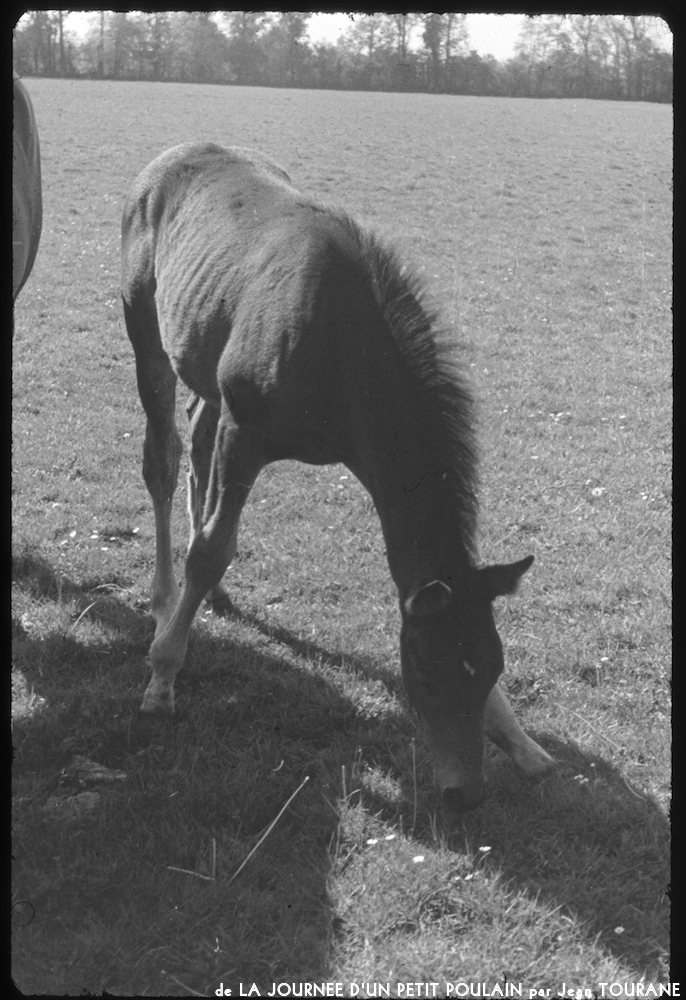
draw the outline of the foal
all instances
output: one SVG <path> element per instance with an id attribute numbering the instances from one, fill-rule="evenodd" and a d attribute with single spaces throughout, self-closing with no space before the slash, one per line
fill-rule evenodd
<path id="1" fill-rule="evenodd" d="M 294 190 L 285 172 L 258 153 L 210 144 L 186 144 L 168 150 L 151 163 L 135 181 L 124 209 L 122 289 L 126 325 L 136 356 L 138 387 L 147 418 L 143 472 L 155 509 L 157 556 L 151 596 L 157 631 L 149 654 L 153 672 L 141 708 L 148 713 L 173 713 L 175 676 L 185 660 L 190 625 L 204 596 L 221 597 L 221 578 L 235 553 L 239 515 L 258 474 L 265 464 L 287 458 L 317 464 L 344 462 L 370 493 L 381 521 L 391 573 L 398 590 L 402 623 L 400 642 L 403 677 L 410 699 L 425 723 L 439 786 L 447 803 L 456 810 L 474 807 L 483 795 L 483 730 L 530 775 L 549 769 L 553 759 L 522 731 L 497 680 L 504 661 L 491 607 L 495 596 L 512 593 L 534 557 L 509 565 L 476 568 L 474 547 L 476 462 L 471 397 L 454 363 L 449 343 L 436 332 L 435 318 L 423 305 L 418 281 L 405 273 L 394 254 L 347 217 Z M 182 448 L 174 418 L 176 377 L 190 389 L 190 500 L 192 535 L 181 593 L 173 579 L 170 516 Z"/>

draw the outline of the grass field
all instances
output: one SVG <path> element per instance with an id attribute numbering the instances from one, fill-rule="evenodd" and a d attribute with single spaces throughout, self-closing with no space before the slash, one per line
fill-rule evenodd
<path id="1" fill-rule="evenodd" d="M 16 307 L 13 366 L 13 838 L 13 977 L 25 994 L 214 995 L 217 988 L 267 991 L 272 983 L 341 982 L 346 996 L 410 982 L 480 983 L 560 990 L 668 979 L 668 879 L 671 460 L 671 108 L 653 105 L 264 90 L 179 85 L 27 80 L 42 135 L 45 217 L 39 259 Z M 244 514 L 239 553 L 227 577 L 238 612 L 227 620 L 202 609 L 177 686 L 177 718 L 152 722 L 138 717 L 153 626 L 147 602 L 155 549 L 151 505 L 140 474 L 144 425 L 118 293 L 120 211 L 127 188 L 141 168 L 166 147 L 194 138 L 260 148 L 281 163 L 301 189 L 337 204 L 393 241 L 422 274 L 459 340 L 480 401 L 483 456 L 480 549 L 484 563 L 537 556 L 519 595 L 496 606 L 507 663 L 504 684 L 523 724 L 560 763 L 552 777 L 530 785 L 497 750 L 488 750 L 489 799 L 457 823 L 442 812 L 425 744 L 403 697 L 397 660 L 399 617 L 372 502 L 344 467 L 271 466 L 260 477 Z M 174 514 L 179 572 L 188 537 L 182 489 Z M 239 874 L 235 874 L 305 776 L 310 778 Z"/>

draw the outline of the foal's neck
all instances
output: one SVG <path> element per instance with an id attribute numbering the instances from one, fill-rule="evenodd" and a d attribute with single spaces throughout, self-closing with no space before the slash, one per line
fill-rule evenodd
<path id="1" fill-rule="evenodd" d="M 352 469 L 369 491 L 379 515 L 385 540 L 390 570 L 402 601 L 416 584 L 436 579 L 454 583 L 474 566 L 474 561 L 465 540 L 465 532 L 455 488 L 456 478 L 459 474 L 454 457 L 448 449 L 442 450 L 436 443 L 444 438 L 437 427 L 435 436 L 421 414 L 414 412 L 407 400 L 396 399 L 391 407 L 377 406 L 374 422 L 366 428 L 364 445 L 359 449 L 357 465 Z"/>

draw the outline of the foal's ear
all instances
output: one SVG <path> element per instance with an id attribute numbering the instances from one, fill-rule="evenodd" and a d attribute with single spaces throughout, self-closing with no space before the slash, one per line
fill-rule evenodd
<path id="1" fill-rule="evenodd" d="M 492 600 L 496 597 L 515 593 L 522 575 L 527 571 L 534 561 L 534 556 L 532 555 L 512 564 L 498 565 L 484 567 L 478 570 L 480 583 L 489 599 Z"/>
<path id="2" fill-rule="evenodd" d="M 446 584 L 439 580 L 435 580 L 412 591 L 404 603 L 405 610 L 408 615 L 415 618 L 425 618 L 445 610 L 448 606 L 452 598 L 452 591 Z"/>

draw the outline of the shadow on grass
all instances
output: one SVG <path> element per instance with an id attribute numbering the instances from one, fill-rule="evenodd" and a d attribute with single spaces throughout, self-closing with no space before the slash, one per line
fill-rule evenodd
<path id="1" fill-rule="evenodd" d="M 352 779 L 346 792 L 358 791 L 365 811 L 409 831 L 416 840 L 434 847 L 437 833 L 447 848 L 463 855 L 484 844 L 491 848 L 484 866 L 499 871 L 512 888 L 566 912 L 587 927 L 589 942 L 599 936 L 606 949 L 637 975 L 656 968 L 669 949 L 668 924 L 660 902 L 667 888 L 669 826 L 656 804 L 638 795 L 615 769 L 569 745 L 543 737 L 542 742 L 561 764 L 556 774 L 534 785 L 519 776 L 502 754 L 489 759 L 490 795 L 481 809 L 457 821 L 441 813 L 424 747 L 409 712 L 378 719 L 369 717 L 307 663 L 317 663 L 383 682 L 394 695 L 401 691 L 400 675 L 372 659 L 333 652 L 254 615 L 234 609 L 221 638 L 193 630 L 188 663 L 178 678 L 178 714 L 174 720 L 149 720 L 138 717 L 144 651 L 152 635 L 152 622 L 114 592 L 91 609 L 113 636 L 103 650 L 70 635 L 34 640 L 17 629 L 25 663 L 38 660 L 48 706 L 20 747 L 14 776 L 29 805 L 17 810 L 16 892 L 42 915 L 42 922 L 14 937 L 23 986 L 55 992 L 49 971 L 68 951 L 87 914 L 89 948 L 71 964 L 74 978 L 89 988 L 175 992 L 170 979 L 204 991 L 255 982 L 264 990 L 274 981 L 320 981 L 329 978 L 334 917 L 327 890 L 343 768 L 362 758 L 398 781 L 403 797 L 398 803 Z M 43 804 L 29 791 L 39 785 L 43 796 L 63 790 L 63 769 L 76 753 L 128 773 L 126 788 L 106 788 L 100 824 L 47 823 Z M 39 560 L 23 564 L 21 579 L 42 600 L 57 600 L 67 592 L 87 602 L 93 593 L 62 579 L 59 591 L 53 571 Z M 241 873 L 232 877 L 286 801 L 307 775 L 308 782 Z M 64 839 L 75 851 L 73 868 L 64 868 L 56 883 L 46 876 Z M 75 901 L 68 919 L 49 901 L 66 893 Z M 416 802 L 410 746 L 416 735 L 420 751 Z M 231 636 L 231 618 L 250 628 L 257 641 Z M 211 871 L 210 844 L 216 844 L 216 878 L 201 878 Z M 83 861 L 94 854 L 106 859 L 101 867 Z M 45 953 L 44 968 L 34 956 Z"/>
<path id="2" fill-rule="evenodd" d="M 341 766 L 353 759 L 360 742 L 366 742 L 368 720 L 357 725 L 354 705 L 321 676 L 279 655 L 276 640 L 267 648 L 230 634 L 217 638 L 197 628 L 191 637 L 189 662 L 178 678 L 178 713 L 174 720 L 140 718 L 138 711 L 144 680 L 141 669 L 152 631 L 152 620 L 131 608 L 122 596 L 112 592 L 90 608 L 88 621 L 108 628 L 107 644 L 80 628 L 65 636 L 62 624 L 32 639 L 32 630 L 17 622 L 15 650 L 28 675 L 39 679 L 44 711 L 15 729 L 15 895 L 37 918 L 15 929 L 13 977 L 24 992 L 72 993 L 76 985 L 92 992 L 169 995 L 190 987 L 211 995 L 220 982 L 238 992 L 238 982 L 258 983 L 262 993 L 276 980 L 319 981 L 328 979 L 333 916 L 327 890 Z M 37 601 L 58 603 L 67 596 L 88 608 L 94 593 L 57 577 L 46 563 L 24 560 L 15 578 Z M 82 759 L 126 773 L 127 781 L 93 786 L 74 774 L 74 760 Z M 94 813 L 79 816 L 65 807 L 69 799 L 96 788 L 98 797 Z M 309 780 L 242 871 L 238 870 L 305 776 Z"/>
<path id="3" fill-rule="evenodd" d="M 297 654 L 337 669 L 352 669 L 368 680 L 380 681 L 388 688 L 389 692 L 397 696 L 404 696 L 404 689 L 399 670 L 392 669 L 370 656 L 350 655 L 343 652 L 333 652 L 310 640 L 304 639 L 285 627 L 267 620 L 263 617 L 250 612 L 244 612 L 235 606 L 230 614 L 269 638 L 273 639 L 287 646 Z"/>
<path id="4" fill-rule="evenodd" d="M 76 584 L 67 574 L 57 570 L 43 555 L 26 545 L 12 558 L 12 582 L 25 596 L 38 603 L 59 605 L 73 602 L 72 623 L 76 622 L 83 613 L 88 614 L 88 620 L 110 627 L 128 637 L 130 643 L 132 634 L 140 644 L 148 640 L 152 625 L 145 623 L 138 611 L 120 599 L 119 594 L 127 591 L 127 585 L 114 579 L 90 578 Z M 30 641 L 40 646 L 42 639 L 32 639 L 29 632 L 18 618 L 13 617 L 12 623 L 13 639 Z M 72 627 L 66 624 L 63 630 L 64 637 L 69 636 Z"/>
<path id="5" fill-rule="evenodd" d="M 26 610 L 20 616 L 13 610 L 11 623 L 13 672 L 19 677 L 26 675 L 26 683 L 39 689 L 41 703 L 53 696 L 50 678 L 55 677 L 57 691 L 70 690 L 71 700 L 89 696 L 91 683 L 100 684 L 103 670 L 112 673 L 112 692 L 116 692 L 118 673 L 111 668 L 133 663 L 133 654 L 146 650 L 151 638 L 152 628 L 150 622 L 120 596 L 127 588 L 111 580 L 105 583 L 95 578 L 76 583 L 66 574 L 58 571 L 40 554 L 25 545 L 12 561 L 12 584 L 22 595 L 22 603 Z M 12 716 L 19 719 L 13 731 L 16 740 L 21 740 L 24 727 L 31 723 L 31 715 L 20 711 L 16 714 L 13 702 Z M 86 686 L 83 682 L 83 676 L 90 678 Z"/>
<path id="6" fill-rule="evenodd" d="M 668 818 L 657 801 L 631 787 L 622 773 L 599 756 L 585 754 L 577 747 L 550 737 L 533 734 L 558 763 L 556 771 L 534 782 L 524 777 L 498 749 L 487 746 L 488 795 L 479 809 L 458 818 L 445 812 L 437 800 L 433 807 L 425 794 L 414 829 L 414 839 L 431 847 L 438 841 L 459 854 L 471 854 L 479 846 L 488 852 L 476 858 L 480 868 L 498 875 L 510 888 L 567 916 L 584 927 L 589 943 L 597 941 L 639 979 L 644 976 L 665 982 L 669 980 L 670 932 L 670 830 Z M 367 792 L 361 797 L 366 808 L 392 823 L 397 822 L 397 806 Z M 413 795 L 410 769 L 398 777 L 407 803 Z M 552 939 L 541 944 L 554 951 L 558 944 Z"/>
<path id="7" fill-rule="evenodd" d="M 410 713 L 396 722 L 391 745 L 384 746 L 381 733 L 366 748 L 381 769 L 392 775 L 401 785 L 405 801 L 399 806 L 364 788 L 359 789 L 364 808 L 392 823 L 408 829 L 415 792 L 412 775 L 413 764 L 407 748 L 416 734 L 423 760 L 421 802 L 413 835 L 428 845 L 435 843 L 435 809 L 439 810 L 443 835 L 451 849 L 463 851 L 476 843 L 490 846 L 489 865 L 496 865 L 511 886 L 575 918 L 588 928 L 589 941 L 599 937 L 605 949 L 639 976 L 649 970 L 665 979 L 670 945 L 668 905 L 670 862 L 670 823 L 658 803 L 630 786 L 622 773 L 600 757 L 587 754 L 577 746 L 543 735 L 539 740 L 559 764 L 555 773 L 537 783 L 525 779 L 505 756 L 492 747 L 489 770 L 489 796 L 482 808 L 460 820 L 444 813 L 435 795 L 426 751 Z M 399 673 L 368 658 L 334 653 L 255 616 L 237 613 L 240 618 L 264 634 L 290 647 L 296 653 L 343 670 L 352 669 L 369 679 L 380 680 L 397 696 L 403 691 Z"/>
<path id="8" fill-rule="evenodd" d="M 622 772 L 599 756 L 585 753 L 575 745 L 548 738 L 545 747 L 559 762 L 558 772 L 535 790 L 533 803 L 517 793 L 524 783 L 518 775 L 514 781 L 508 765 L 503 767 L 493 788 L 500 807 L 512 806 L 508 821 L 519 826 L 517 839 L 503 860 L 503 872 L 520 887 L 581 920 L 608 951 L 639 976 L 650 970 L 667 982 L 670 933 L 668 897 L 670 872 L 670 832 L 668 818 L 656 800 L 630 786 Z M 495 808 L 483 818 L 490 821 L 489 835 L 493 838 L 502 819 Z"/>

